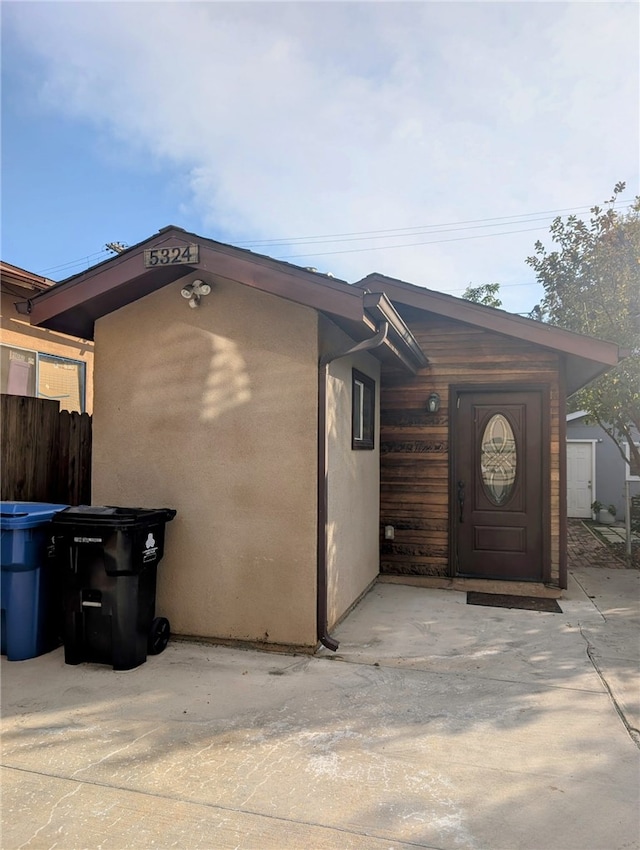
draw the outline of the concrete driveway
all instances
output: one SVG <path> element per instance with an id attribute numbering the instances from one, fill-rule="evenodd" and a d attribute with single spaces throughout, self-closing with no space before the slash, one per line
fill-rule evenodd
<path id="1" fill-rule="evenodd" d="M 638 717 L 638 644 L 640 572 L 588 569 L 574 573 L 560 614 L 470 606 L 463 594 L 378 583 L 335 633 L 341 645 L 336 655 L 323 650 L 313 657 L 262 653 L 172 641 L 166 651 L 132 672 L 118 673 L 99 665 L 64 666 L 62 649 L 28 662 L 3 662 L 2 848 L 141 850 L 148 848 L 299 850 L 395 850 L 399 848 L 486 848 L 490 850 L 627 850 L 640 847 Z"/>

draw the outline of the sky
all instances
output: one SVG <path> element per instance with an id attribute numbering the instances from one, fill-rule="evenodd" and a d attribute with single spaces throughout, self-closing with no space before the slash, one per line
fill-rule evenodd
<path id="1" fill-rule="evenodd" d="M 589 208 L 609 198 L 617 181 L 627 182 L 619 208 L 639 193 L 640 7 L 636 2 L 330 2 L 85 2 L 3 0 L 2 14 L 2 260 L 59 281 L 111 256 L 105 243 L 137 244 L 168 224 L 354 282 L 375 271 L 460 297 L 467 286 L 499 282 L 504 309 L 526 314 L 543 294 L 526 262 L 538 239 L 551 248 L 549 227 L 555 215 L 589 217 Z"/>

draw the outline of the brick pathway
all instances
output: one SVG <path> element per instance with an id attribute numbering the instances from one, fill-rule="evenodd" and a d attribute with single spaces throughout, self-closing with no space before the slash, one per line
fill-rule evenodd
<path id="1" fill-rule="evenodd" d="M 591 533 L 579 519 L 567 519 L 567 561 L 568 569 L 576 569 L 582 567 L 594 567 L 614 569 L 624 569 L 626 565 L 623 559 L 618 558 L 611 548 L 606 545 Z"/>

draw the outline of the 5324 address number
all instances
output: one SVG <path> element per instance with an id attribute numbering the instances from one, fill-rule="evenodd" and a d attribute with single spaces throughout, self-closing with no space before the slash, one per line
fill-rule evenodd
<path id="1" fill-rule="evenodd" d="M 165 247 L 144 250 L 144 267 L 150 267 L 181 264 L 197 264 L 199 261 L 199 246 L 196 244 L 190 244 L 185 246 Z"/>

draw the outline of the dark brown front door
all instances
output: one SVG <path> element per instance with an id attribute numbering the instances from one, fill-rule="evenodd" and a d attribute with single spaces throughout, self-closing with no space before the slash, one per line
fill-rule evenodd
<path id="1" fill-rule="evenodd" d="M 545 575 L 544 530 L 546 521 L 544 474 L 547 464 L 545 409 L 542 391 L 471 391 L 459 390 L 454 398 L 455 442 L 453 461 L 452 540 L 455 556 L 454 573 L 459 576 L 511 580 L 542 581 Z"/>

